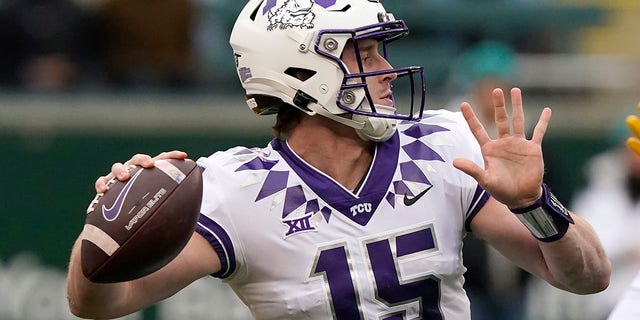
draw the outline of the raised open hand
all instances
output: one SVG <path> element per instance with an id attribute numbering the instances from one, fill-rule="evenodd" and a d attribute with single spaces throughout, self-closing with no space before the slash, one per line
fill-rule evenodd
<path id="1" fill-rule="evenodd" d="M 469 159 L 456 159 L 453 164 L 458 169 L 470 175 L 487 191 L 497 200 L 512 208 L 522 208 L 532 204 L 539 199 L 542 193 L 541 185 L 544 172 L 544 165 L 541 144 L 551 117 L 551 108 L 544 108 L 535 127 L 532 139 L 528 140 L 525 135 L 525 122 L 521 91 L 515 87 L 511 91 L 511 102 L 512 108 L 511 121 L 508 114 L 503 91 L 497 88 L 492 93 L 495 110 L 495 120 L 499 138 L 492 140 L 468 103 L 461 104 L 460 108 L 473 134 L 480 145 L 484 161 L 484 170 Z"/>

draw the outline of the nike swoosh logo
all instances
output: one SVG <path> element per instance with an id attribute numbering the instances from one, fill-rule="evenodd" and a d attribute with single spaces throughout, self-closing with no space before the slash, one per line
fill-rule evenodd
<path id="1" fill-rule="evenodd" d="M 104 218 L 108 221 L 112 221 L 116 219 L 120 213 L 122 205 L 127 197 L 128 192 L 134 183 L 137 178 L 144 169 L 139 169 L 130 179 L 120 192 L 115 201 L 113 205 L 108 209 L 103 203 L 102 209 L 102 213 Z"/>
<path id="2" fill-rule="evenodd" d="M 407 194 L 405 194 L 403 199 L 404 205 L 409 206 L 413 205 L 433 187 L 433 185 L 431 185 L 413 198 L 409 198 Z"/>

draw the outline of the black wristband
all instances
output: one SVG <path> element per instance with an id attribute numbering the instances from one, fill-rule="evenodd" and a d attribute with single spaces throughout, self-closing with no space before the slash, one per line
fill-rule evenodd
<path id="1" fill-rule="evenodd" d="M 551 242 L 562 238 L 567 231 L 570 224 L 574 224 L 574 220 L 571 217 L 568 211 L 550 191 L 545 183 L 542 184 L 543 194 L 534 204 L 524 208 L 510 209 L 538 240 L 545 242 Z"/>

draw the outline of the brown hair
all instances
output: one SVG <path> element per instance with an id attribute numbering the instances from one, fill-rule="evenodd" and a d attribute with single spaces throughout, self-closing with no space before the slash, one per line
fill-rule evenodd
<path id="1" fill-rule="evenodd" d="M 272 128 L 275 138 L 281 140 L 285 140 L 288 133 L 301 121 L 301 117 L 305 114 L 301 110 L 291 105 L 285 103 L 280 100 L 281 104 L 278 107 L 276 122 Z M 307 80 L 317 73 L 315 71 L 301 68 L 291 67 L 284 71 L 287 74 L 303 81 Z"/>
<path id="2" fill-rule="evenodd" d="M 284 140 L 287 138 L 287 134 L 299 123 L 304 113 L 297 108 L 288 104 L 282 103 L 279 108 L 276 118 L 276 122 L 272 127 L 273 134 L 276 139 L 280 140 Z"/>

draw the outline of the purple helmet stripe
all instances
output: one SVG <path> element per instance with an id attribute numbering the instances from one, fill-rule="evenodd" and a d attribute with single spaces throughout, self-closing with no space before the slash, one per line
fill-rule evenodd
<path id="1" fill-rule="evenodd" d="M 263 15 L 265 14 L 274 7 L 276 6 L 277 2 L 276 0 L 267 0 L 267 1 L 264 8 L 263 9 Z"/>
<path id="2" fill-rule="evenodd" d="M 324 8 L 327 8 L 335 4 L 336 4 L 337 0 L 316 0 L 316 4 L 317 4 Z"/>

